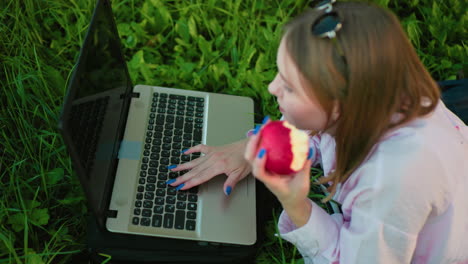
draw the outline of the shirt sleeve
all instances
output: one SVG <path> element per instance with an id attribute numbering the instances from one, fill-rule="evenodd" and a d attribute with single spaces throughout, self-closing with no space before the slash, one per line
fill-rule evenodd
<path id="1" fill-rule="evenodd" d="M 435 192 L 428 191 L 414 195 L 416 189 L 427 188 L 427 190 L 437 190 L 437 186 L 432 185 L 430 180 L 421 184 L 420 174 L 429 179 L 436 177 L 443 172 L 438 167 L 430 164 L 437 164 L 437 160 L 425 157 L 418 160 L 407 158 L 408 162 L 393 161 L 386 156 L 385 163 L 378 157 L 359 169 L 343 184 L 342 188 L 348 191 L 342 202 L 343 214 L 336 214 L 330 215 L 312 201 L 312 210 L 308 222 L 298 229 L 292 222 L 287 214 L 283 210 L 278 223 L 278 229 L 281 237 L 295 245 L 304 258 L 305 262 L 317 264 L 328 263 L 410 263 L 417 242 L 418 232 L 422 229 L 431 209 L 430 201 Z"/>

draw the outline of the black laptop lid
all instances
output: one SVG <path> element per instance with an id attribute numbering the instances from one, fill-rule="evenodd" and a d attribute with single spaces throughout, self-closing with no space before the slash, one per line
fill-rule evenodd
<path id="1" fill-rule="evenodd" d="M 109 0 L 99 0 L 97 4 L 75 68 L 68 89 L 63 107 L 59 125 L 73 163 L 74 169 L 79 177 L 91 208 L 97 218 L 100 225 L 104 224 L 116 168 L 118 151 L 125 126 L 132 86 L 125 61 L 121 51 L 120 42 Z"/>

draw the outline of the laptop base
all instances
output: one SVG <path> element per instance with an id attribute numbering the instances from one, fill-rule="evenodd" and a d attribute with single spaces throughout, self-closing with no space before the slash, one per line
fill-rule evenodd
<path id="1" fill-rule="evenodd" d="M 105 263 L 123 264 L 154 263 L 160 264 L 169 263 L 188 263 L 192 264 L 219 263 L 235 264 L 240 263 L 255 263 L 255 258 L 260 248 L 265 241 L 265 227 L 268 221 L 272 220 L 272 213 L 275 208 L 278 215 L 280 211 L 280 206 L 276 199 L 265 187 L 261 182 L 257 182 L 256 186 L 257 200 L 257 241 L 254 245 L 248 246 L 214 243 L 210 243 L 187 240 L 164 238 L 116 233 L 109 232 L 98 227 L 96 223 L 96 218 L 92 215 L 88 217 L 87 226 L 87 247 L 90 258 L 90 263 L 101 263 L 111 256 L 111 260 Z"/>

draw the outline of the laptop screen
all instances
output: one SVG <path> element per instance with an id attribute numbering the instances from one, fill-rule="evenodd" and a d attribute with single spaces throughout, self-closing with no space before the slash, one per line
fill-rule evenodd
<path id="1" fill-rule="evenodd" d="M 127 68 L 121 50 L 120 41 L 115 24 L 109 0 L 100 0 L 97 4 L 71 80 L 69 84 L 60 122 L 60 127 L 74 166 L 92 208 L 98 214 L 102 214 L 107 207 L 108 197 L 116 167 L 119 143 L 122 138 L 128 110 L 128 101 L 126 95 L 131 92 L 132 87 Z"/>

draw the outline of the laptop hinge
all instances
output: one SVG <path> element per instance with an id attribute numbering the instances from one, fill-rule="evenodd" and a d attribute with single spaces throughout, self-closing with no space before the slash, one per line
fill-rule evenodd
<path id="1" fill-rule="evenodd" d="M 118 211 L 116 210 L 108 210 L 106 213 L 106 217 L 109 218 L 117 218 L 117 215 Z"/>
<path id="2" fill-rule="evenodd" d="M 134 98 L 138 98 L 140 97 L 140 93 L 130 92 L 131 93 L 122 94 L 120 97 L 120 99 L 127 99 Z"/>

